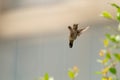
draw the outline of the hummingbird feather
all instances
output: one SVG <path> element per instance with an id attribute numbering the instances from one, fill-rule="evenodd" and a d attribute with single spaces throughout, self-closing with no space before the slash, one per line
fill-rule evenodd
<path id="1" fill-rule="evenodd" d="M 89 26 L 84 28 L 82 28 L 78 30 L 78 24 L 73 24 L 73 28 L 70 26 L 68 26 L 69 32 L 70 30 L 69 41 L 69 47 L 72 48 L 73 46 L 74 39 L 75 41 L 78 35 L 79 37 L 81 34 L 89 29 Z"/>

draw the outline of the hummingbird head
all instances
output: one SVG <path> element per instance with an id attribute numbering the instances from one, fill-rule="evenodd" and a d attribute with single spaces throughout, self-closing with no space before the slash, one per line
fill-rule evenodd
<path id="1" fill-rule="evenodd" d="M 78 29 L 78 24 L 73 24 L 73 29 L 76 30 Z"/>

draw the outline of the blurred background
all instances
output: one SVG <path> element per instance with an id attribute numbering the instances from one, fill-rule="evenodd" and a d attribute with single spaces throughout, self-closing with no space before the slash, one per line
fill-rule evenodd
<path id="1" fill-rule="evenodd" d="M 105 27 L 106 25 L 116 26 L 117 24 L 100 17 L 100 13 L 105 10 L 106 10 L 114 14 L 115 13 L 115 9 L 114 9 L 108 4 L 114 2 L 120 3 L 119 0 L 0 0 L 0 80 L 33 80 L 38 77 L 43 76 L 44 73 L 47 72 L 52 76 L 53 76 L 55 80 L 69 80 L 69 78 L 67 74 L 68 69 L 73 66 L 75 65 L 79 67 L 80 69 L 80 73 L 78 77 L 76 78 L 79 80 L 96 80 L 100 78 L 101 77 L 94 74 L 96 70 L 99 70 L 100 65 L 96 62 L 98 55 L 99 50 L 104 47 L 103 46 L 102 41 L 103 41 L 105 32 L 106 34 L 110 30 Z M 70 49 L 68 43 L 69 31 L 67 27 L 73 25 L 74 23 L 78 23 L 79 27 L 83 27 L 90 26 L 90 29 L 84 33 L 76 40 L 74 45 L 72 49 Z"/>

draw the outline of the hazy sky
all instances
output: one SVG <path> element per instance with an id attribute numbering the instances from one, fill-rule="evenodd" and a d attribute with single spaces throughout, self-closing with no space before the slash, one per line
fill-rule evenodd
<path id="1" fill-rule="evenodd" d="M 73 25 L 71 24 L 76 23 L 80 24 L 80 27 L 84 25 L 87 26 L 91 24 L 102 23 L 100 22 L 105 22 L 101 16 L 100 18 L 100 13 L 104 10 L 106 10 L 112 13 L 115 12 L 114 8 L 110 8 L 110 5 L 107 3 L 114 2 L 120 3 L 119 0 L 3 0 L 5 4 L 4 5 L 4 9 L 13 8 L 13 10 L 6 11 L 2 16 L 2 29 L 1 34 L 2 32 L 3 36 L 19 36 L 17 35 L 24 36 L 26 33 L 26 35 L 30 35 L 30 36 L 34 34 L 34 35 L 39 34 L 43 35 L 47 33 L 48 34 L 55 34 L 59 32 L 61 33 L 66 32 L 68 31 L 67 26 L 69 25 Z"/>

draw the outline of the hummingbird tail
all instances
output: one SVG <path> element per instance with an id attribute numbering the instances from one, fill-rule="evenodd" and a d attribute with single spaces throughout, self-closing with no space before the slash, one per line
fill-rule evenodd
<path id="1" fill-rule="evenodd" d="M 73 46 L 73 40 L 70 40 L 69 45 L 70 48 L 74 47 Z"/>

